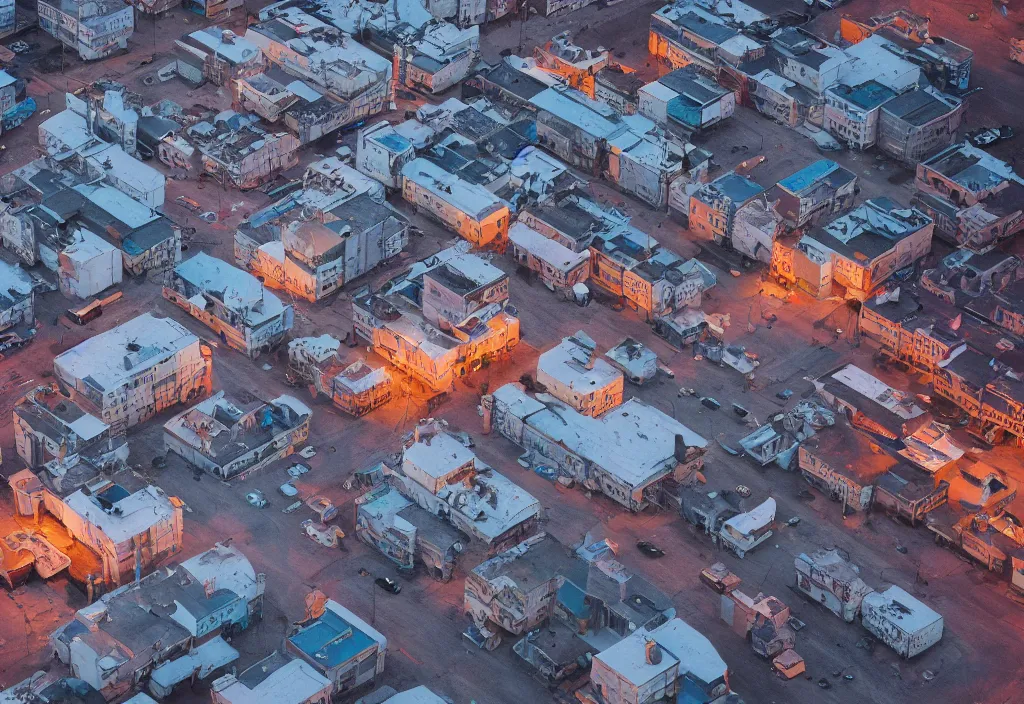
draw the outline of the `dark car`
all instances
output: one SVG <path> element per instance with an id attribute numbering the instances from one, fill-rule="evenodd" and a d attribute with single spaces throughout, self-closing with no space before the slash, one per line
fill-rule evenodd
<path id="1" fill-rule="evenodd" d="M 394 579 L 387 577 L 379 577 L 375 579 L 375 585 L 389 593 L 396 594 L 400 593 L 401 589 L 401 585 L 397 583 Z"/>
<path id="2" fill-rule="evenodd" d="M 639 541 L 636 545 L 637 547 L 645 556 L 653 558 L 659 558 L 665 555 L 664 551 L 648 541 Z"/>

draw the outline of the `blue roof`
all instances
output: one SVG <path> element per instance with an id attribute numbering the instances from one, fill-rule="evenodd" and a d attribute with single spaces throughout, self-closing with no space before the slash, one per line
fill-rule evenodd
<path id="1" fill-rule="evenodd" d="M 842 84 L 832 87 L 830 91 L 863 109 L 870 110 L 875 108 L 894 97 L 897 93 L 886 86 L 874 80 L 869 80 L 857 86 L 853 87 Z"/>
<path id="2" fill-rule="evenodd" d="M 793 193 L 798 193 L 813 185 L 836 169 L 837 163 L 830 160 L 824 159 L 815 162 L 784 179 L 778 182 L 779 186 Z"/>
<path id="3" fill-rule="evenodd" d="M 676 24 L 713 43 L 719 45 L 740 33 L 722 23 L 711 22 L 692 12 L 688 12 L 680 17 Z"/>
<path id="4" fill-rule="evenodd" d="M 717 179 L 712 183 L 734 202 L 740 204 L 744 203 L 763 192 L 764 190 L 760 185 L 734 172 L 728 172 Z"/>
<path id="5" fill-rule="evenodd" d="M 410 141 L 401 135 L 394 133 L 387 133 L 376 138 L 380 143 L 392 152 L 403 152 L 409 149 L 413 145 Z"/>
<path id="6" fill-rule="evenodd" d="M 361 653 L 376 645 L 376 641 L 350 624 L 334 612 L 327 610 L 318 619 L 289 638 L 289 642 L 323 668 L 331 669 L 352 659 Z"/>
<path id="7" fill-rule="evenodd" d="M 565 581 L 559 589 L 557 593 L 557 600 L 578 619 L 585 619 L 591 614 L 585 602 L 586 593 L 569 581 Z"/>
<path id="8" fill-rule="evenodd" d="M 667 116 L 671 119 L 679 122 L 690 127 L 697 128 L 701 127 L 702 115 L 701 105 L 692 100 L 687 96 L 680 95 L 668 102 L 667 107 Z"/>

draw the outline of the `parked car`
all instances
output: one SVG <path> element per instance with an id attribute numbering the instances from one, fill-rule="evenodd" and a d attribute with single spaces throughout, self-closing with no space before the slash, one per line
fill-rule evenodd
<path id="1" fill-rule="evenodd" d="M 319 517 L 321 522 L 328 523 L 337 516 L 337 509 L 330 500 L 322 496 L 314 496 L 306 500 L 307 506 L 315 512 Z"/>
<path id="2" fill-rule="evenodd" d="M 665 555 L 664 551 L 649 541 L 639 541 L 636 545 L 642 554 L 648 557 L 655 558 L 659 558 Z"/>
<path id="3" fill-rule="evenodd" d="M 741 580 L 737 576 L 727 569 L 724 563 L 716 563 L 711 566 L 702 570 L 700 574 L 700 580 L 707 586 L 717 593 L 722 594 L 730 592 L 740 584 Z"/>
<path id="4" fill-rule="evenodd" d="M 177 205 L 193 213 L 199 212 L 202 208 L 201 204 L 194 199 L 183 196 L 178 196 L 175 201 Z"/>
<path id="5" fill-rule="evenodd" d="M 302 463 L 295 463 L 290 467 L 288 468 L 287 472 L 290 477 L 296 478 L 310 471 L 310 467 Z"/>
<path id="6" fill-rule="evenodd" d="M 321 545 L 331 548 L 335 548 L 340 547 L 341 542 L 345 535 L 340 527 L 317 522 L 312 519 L 305 519 L 301 525 L 303 531 L 308 537 Z"/>
<path id="7" fill-rule="evenodd" d="M 1010 138 L 1014 136 L 1013 130 L 1010 126 L 1004 125 L 1000 127 L 982 128 L 968 133 L 967 138 L 971 144 L 977 147 L 987 146 Z"/>
<path id="8" fill-rule="evenodd" d="M 376 586 L 392 594 L 398 594 L 401 590 L 401 585 L 399 584 L 393 579 L 389 577 L 377 577 L 374 582 Z"/>
<path id="9" fill-rule="evenodd" d="M 268 504 L 267 499 L 261 490 L 255 490 L 254 491 L 248 492 L 245 497 L 247 502 L 252 506 L 258 508 L 265 508 Z"/>

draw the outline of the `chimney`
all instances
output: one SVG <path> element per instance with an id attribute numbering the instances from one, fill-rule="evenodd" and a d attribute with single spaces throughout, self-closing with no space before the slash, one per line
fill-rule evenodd
<path id="1" fill-rule="evenodd" d="M 674 440 L 675 440 L 674 453 L 676 461 L 682 464 L 687 461 L 688 446 L 685 441 L 682 435 L 676 434 Z"/>

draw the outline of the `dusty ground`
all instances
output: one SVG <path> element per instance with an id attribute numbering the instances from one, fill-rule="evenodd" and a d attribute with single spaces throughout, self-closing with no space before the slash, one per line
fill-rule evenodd
<path id="1" fill-rule="evenodd" d="M 850 310 L 839 301 L 816 302 L 763 283 L 755 273 L 735 278 L 724 272 L 735 260 L 630 198 L 595 183 L 592 195 L 623 206 L 641 227 L 666 244 L 723 270 L 719 285 L 707 297 L 705 311 L 732 314 L 728 337 L 760 355 L 757 388 L 746 392 L 739 376 L 669 347 L 633 314 L 598 305 L 582 308 L 558 300 L 543 287 L 517 276 L 507 260 L 493 260 L 512 274 L 511 296 L 523 319 L 524 341 L 512 359 L 476 375 L 434 414 L 475 435 L 478 454 L 539 498 L 545 509 L 544 529 L 569 544 L 597 526 L 622 546 L 621 559 L 673 596 L 679 614 L 708 636 L 729 664 L 733 688 L 754 704 L 929 701 L 940 704 L 1020 702 L 1021 670 L 1015 652 L 1021 640 L 1022 613 L 992 576 L 935 547 L 925 532 L 896 524 L 880 515 L 841 518 L 839 506 L 818 495 L 809 502 L 797 497 L 804 484 L 798 476 L 728 456 L 714 440 L 730 445 L 751 429 L 726 409 L 739 402 L 761 420 L 784 407 L 774 393 L 790 387 L 797 398 L 810 387 L 805 379 L 850 360 L 872 369 L 872 348 L 855 343 Z M 677 376 L 626 391 L 670 413 L 711 441 L 706 472 L 709 490 L 747 484 L 756 498 L 776 497 L 780 520 L 799 515 L 800 525 L 780 528 L 771 540 L 744 560 L 721 554 L 677 516 L 663 513 L 628 514 L 609 501 L 557 486 L 515 464 L 520 450 L 500 437 L 482 435 L 476 409 L 482 383 L 494 388 L 534 368 L 537 354 L 582 327 L 604 348 L 631 334 L 649 344 Z M 399 597 L 380 592 L 356 572 L 361 566 L 374 575 L 396 575 L 389 562 L 349 537 L 343 551 L 328 551 L 299 534 L 304 510 L 286 516 L 276 487 L 285 481 L 285 461 L 235 485 L 193 477 L 177 460 L 158 473 L 150 462 L 161 450 L 161 425 L 165 416 L 131 432 L 132 464 L 188 504 L 184 555 L 196 554 L 216 541 L 233 540 L 268 577 L 265 620 L 235 640 L 246 666 L 279 645 L 288 625 L 302 614 L 302 597 L 314 585 L 370 620 L 390 639 L 384 682 L 400 689 L 423 683 L 459 702 L 515 703 L 551 700 L 547 689 L 517 664 L 508 643 L 493 653 L 478 651 L 462 639 L 462 576 L 477 563 L 466 558 L 452 582 L 440 585 L 421 575 L 406 581 Z M 857 646 L 865 634 L 791 592 L 795 555 L 830 545 L 848 550 L 870 585 L 899 584 L 945 615 L 947 631 L 941 643 L 908 664 L 880 645 L 870 652 Z M 46 294 L 39 304 L 40 335 L 31 347 L 0 361 L 0 438 L 5 476 L 21 468 L 13 447 L 10 408 L 24 389 L 47 378 L 53 355 L 146 310 L 174 317 L 204 336 L 208 331 L 162 300 L 156 279 L 126 282 L 126 298 L 84 329 L 58 318 L 69 303 L 58 294 Z M 351 531 L 353 495 L 341 488 L 345 477 L 398 449 L 401 436 L 426 410 L 404 397 L 358 421 L 316 401 L 311 440 L 319 451 L 298 486 L 305 493 L 322 493 L 343 507 L 341 525 Z M 721 559 L 744 580 L 747 591 L 777 595 L 807 624 L 797 639 L 813 680 L 781 681 L 717 616 L 717 597 L 697 583 L 700 567 Z M 198 16 L 178 10 L 154 23 L 145 18 L 132 41 L 132 54 L 88 66 L 66 58 L 64 73 L 34 72 L 30 90 L 44 109 L 61 110 L 63 91 L 102 77 L 118 79 L 146 96 L 226 108 L 230 97 L 208 86 L 192 92 L 176 81 L 146 87 L 141 79 L 166 62 L 173 38 L 200 25 Z M 1006 62 L 1001 42 L 1015 30 L 997 13 L 967 23 L 968 6 L 914 1 L 911 8 L 934 17 L 931 29 L 975 48 L 974 83 L 986 89 L 972 98 L 969 124 L 1019 122 L 1017 110 L 1024 68 Z M 647 18 L 658 3 L 628 1 L 611 8 L 590 7 L 566 18 L 538 19 L 485 30 L 485 58 L 493 60 L 504 47 L 528 49 L 560 30 L 585 28 L 580 37 L 627 53 L 621 60 L 654 77 L 660 69 L 646 57 Z M 84 603 L 59 577 L 46 583 L 37 580 L 0 601 L 0 682 L 10 684 L 47 665 L 46 635 Z M 810 142 L 744 109 L 704 141 L 722 169 L 759 152 L 768 158 L 751 176 L 765 187 L 820 156 Z M 188 246 L 231 260 L 232 227 L 268 198 L 186 181 L 169 181 L 167 215 L 199 229 Z M 221 347 L 215 353 L 215 385 L 236 397 L 307 393 L 286 388 L 280 359 L 251 360 Z M 351 327 L 350 290 L 388 275 L 382 269 L 321 304 L 296 303 L 296 334 L 345 334 Z M 871 154 L 842 154 L 837 158 L 861 176 L 862 198 L 883 194 L 909 199 L 908 174 Z M 6 138 L 0 168 L 11 169 L 36 155 L 35 131 L 42 114 Z M 391 270 L 439 249 L 451 236 L 409 212 L 426 233 Z M 186 194 L 221 216 L 217 224 L 197 223 L 172 202 Z M 724 409 L 714 412 L 675 393 L 681 385 L 718 398 Z M 656 541 L 668 554 L 663 560 L 646 560 L 631 547 L 640 538 Z M 867 17 L 890 4 L 855 0 L 841 11 Z M 255 486 L 272 498 L 262 512 L 246 505 L 242 496 Z M 1002 449 L 991 456 L 1021 476 L 1019 453 Z M 0 530 L 12 525 L 9 492 L 3 489 Z M 916 381 L 877 368 L 874 372 L 901 387 Z M 40 50 L 20 62 L 38 61 L 53 43 L 39 33 Z M 1000 145 L 1003 158 L 1013 158 L 1023 141 Z M 175 702 L 207 701 L 207 693 L 183 693 Z M 770 11 L 803 3 L 753 3 Z M 823 676 L 833 684 L 829 691 L 814 685 Z M 230 23 L 241 32 L 244 17 Z M 153 65 L 138 65 L 152 53 Z"/>

